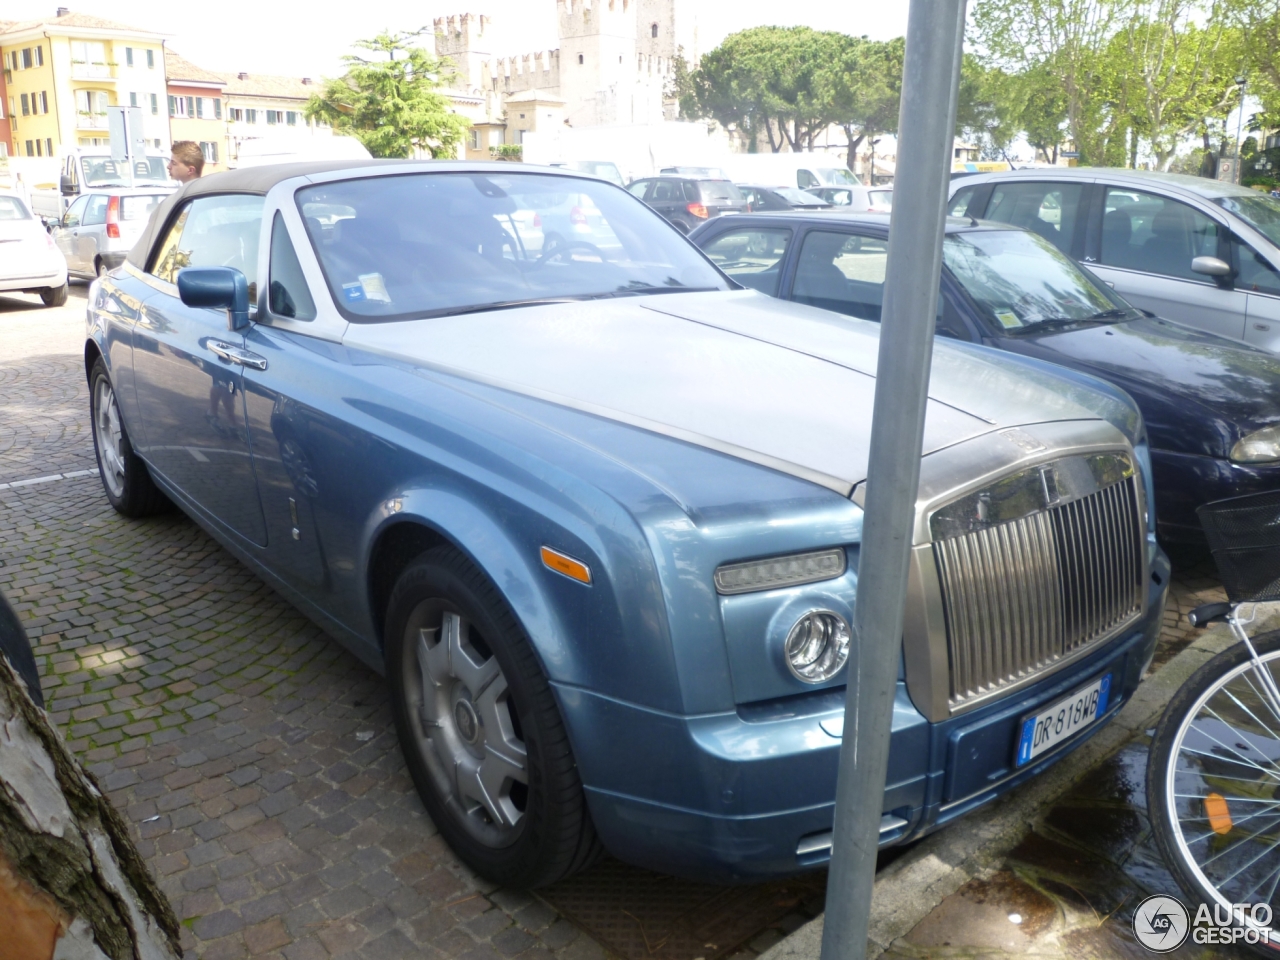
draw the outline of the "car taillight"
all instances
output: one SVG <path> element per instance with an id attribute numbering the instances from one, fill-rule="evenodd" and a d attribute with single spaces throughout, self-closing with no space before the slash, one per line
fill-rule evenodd
<path id="1" fill-rule="evenodd" d="M 686 209 L 693 216 L 701 219 L 705 219 L 709 217 L 709 213 L 707 207 L 701 203 L 694 202 L 687 204 Z"/>
<path id="2" fill-rule="evenodd" d="M 533 226 L 536 228 L 541 228 L 542 224 L 541 216 L 536 211 L 533 220 Z"/>
<path id="3" fill-rule="evenodd" d="M 117 196 L 110 196 L 108 202 L 106 216 L 106 233 L 108 238 L 120 239 L 119 216 L 120 198 Z"/>
<path id="4" fill-rule="evenodd" d="M 583 226 L 587 225 L 587 217 L 584 211 L 578 206 L 571 207 L 570 218 L 570 222 L 575 225 L 579 225 Z"/>
<path id="5" fill-rule="evenodd" d="M 45 235 L 47 247 L 51 250 L 56 250 L 57 248 L 55 243 L 49 233 L 46 233 Z"/>

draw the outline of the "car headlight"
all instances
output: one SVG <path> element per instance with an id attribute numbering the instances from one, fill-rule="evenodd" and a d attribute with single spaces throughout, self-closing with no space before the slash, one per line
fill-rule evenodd
<path id="1" fill-rule="evenodd" d="M 842 547 L 827 550 L 724 565 L 716 569 L 714 577 L 717 592 L 723 595 L 733 595 L 812 583 L 842 576 L 846 570 L 846 556 Z"/>
<path id="2" fill-rule="evenodd" d="M 785 652 L 788 668 L 800 681 L 817 684 L 829 680 L 844 666 L 848 658 L 851 635 L 849 626 L 842 616 L 830 611 L 818 610 L 803 615 L 792 628 L 785 642 Z"/>
<path id="3" fill-rule="evenodd" d="M 1259 429 L 1245 436 L 1234 445 L 1230 453 L 1230 460 L 1240 463 L 1260 463 L 1280 460 L 1280 424 Z"/>

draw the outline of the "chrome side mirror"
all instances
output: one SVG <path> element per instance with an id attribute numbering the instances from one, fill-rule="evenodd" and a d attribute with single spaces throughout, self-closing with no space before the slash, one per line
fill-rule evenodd
<path id="1" fill-rule="evenodd" d="M 1191 266 L 1192 272 L 1216 278 L 1223 278 L 1231 276 L 1232 272 L 1231 266 L 1218 257 L 1208 256 L 1198 256 L 1193 259 Z"/>

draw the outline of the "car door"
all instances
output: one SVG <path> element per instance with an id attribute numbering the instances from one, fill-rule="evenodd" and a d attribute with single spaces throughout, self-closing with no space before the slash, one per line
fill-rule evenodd
<path id="1" fill-rule="evenodd" d="M 316 523 L 317 502 L 328 475 L 314 460 L 315 449 L 332 449 L 333 420 L 319 416 L 314 400 L 303 392 L 317 390 L 316 366 L 325 362 L 328 350 L 341 348 L 296 331 L 316 322 L 316 307 L 282 212 L 274 213 L 270 236 L 266 308 L 245 334 L 246 349 L 265 360 L 262 366 L 245 366 L 244 392 L 253 461 L 267 529 L 268 566 L 296 589 L 317 599 L 327 581 L 323 546 Z"/>
<path id="2" fill-rule="evenodd" d="M 682 210 L 685 202 L 682 183 L 677 180 L 662 178 L 654 181 L 651 189 L 645 198 L 647 203 L 670 221 L 675 222 L 682 219 L 677 216 L 677 211 Z"/>
<path id="3" fill-rule="evenodd" d="M 266 544 L 266 530 L 250 456 L 243 383 L 244 334 L 228 330 L 226 311 L 185 306 L 179 298 L 175 280 L 182 269 L 191 266 L 229 266 L 242 270 L 250 284 L 250 301 L 254 299 L 263 204 L 262 196 L 218 195 L 200 197 L 183 205 L 171 219 L 149 261 L 147 271 L 159 294 L 144 302 L 134 329 L 133 356 L 138 408 L 143 426 L 145 459 L 188 500 L 214 520 L 253 544 Z"/>
<path id="4" fill-rule="evenodd" d="M 1192 272 L 1192 260 L 1199 256 L 1229 258 L 1228 235 L 1225 227 L 1198 209 L 1172 198 L 1123 186 L 1104 185 L 1097 262 L 1086 263 L 1094 273 L 1134 305 L 1173 321 L 1237 340 L 1244 340 L 1248 296 L 1227 282 Z"/>
<path id="5" fill-rule="evenodd" d="M 67 210 L 54 232 L 54 240 L 66 259 L 70 271 L 80 273 L 85 272 L 78 258 L 78 244 L 82 217 L 91 197 L 85 195 L 76 199 Z"/>
<path id="6" fill-rule="evenodd" d="M 105 247 L 107 211 L 110 197 L 105 194 L 90 194 L 76 239 L 77 259 L 85 273 L 96 274 L 96 264 L 98 253 Z"/>
<path id="7" fill-rule="evenodd" d="M 1246 311 L 1245 342 L 1280 354 L 1280 273 L 1264 256 L 1242 240 L 1233 236 L 1232 241 L 1235 276 L 1234 287 L 1246 295 Z"/>

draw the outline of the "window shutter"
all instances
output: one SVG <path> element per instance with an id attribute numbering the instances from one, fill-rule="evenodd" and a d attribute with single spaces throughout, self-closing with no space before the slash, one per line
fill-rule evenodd
<path id="1" fill-rule="evenodd" d="M 42 46 L 37 46 L 35 49 L 35 58 L 36 66 L 44 66 L 43 51 Z"/>
<path id="2" fill-rule="evenodd" d="M 176 96 L 168 96 L 169 106 L 169 113 L 171 117 L 177 116 Z"/>
<path id="3" fill-rule="evenodd" d="M 158 95 L 153 93 L 150 96 L 151 115 L 158 115 Z"/>
<path id="4" fill-rule="evenodd" d="M 213 98 L 214 118 L 219 120 L 222 119 L 222 104 L 220 98 Z"/>
<path id="5" fill-rule="evenodd" d="M 195 116 L 195 112 L 194 97 L 186 97 L 187 115 L 189 117 Z"/>

